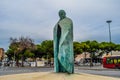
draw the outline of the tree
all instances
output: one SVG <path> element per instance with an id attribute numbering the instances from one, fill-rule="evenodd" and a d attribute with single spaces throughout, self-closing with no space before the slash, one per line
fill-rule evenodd
<path id="1" fill-rule="evenodd" d="M 27 37 L 21 37 L 18 39 L 17 38 L 10 38 L 10 46 L 9 46 L 9 50 L 7 51 L 12 50 L 14 52 L 14 58 L 17 57 L 16 59 L 17 62 L 16 63 L 18 63 L 19 57 L 21 57 L 21 60 L 22 60 L 22 66 L 25 66 L 23 65 L 23 62 L 25 60 L 26 57 L 34 56 L 34 54 L 30 52 L 28 53 L 28 51 L 31 51 L 35 49 L 35 46 L 32 39 Z M 15 60 L 15 59 L 14 60 Z"/>
<path id="2" fill-rule="evenodd" d="M 115 45 L 115 50 L 120 51 L 120 44 L 116 44 L 118 45 Z"/>
<path id="3" fill-rule="evenodd" d="M 112 43 L 106 42 L 101 42 L 99 46 L 99 49 L 106 53 L 106 55 L 109 55 L 107 54 L 113 50 L 116 50 L 116 44 L 115 44 L 111 42 Z"/>
<path id="4" fill-rule="evenodd" d="M 22 67 L 23 65 L 24 67 L 23 62 L 25 58 L 25 55 L 24 54 L 26 50 L 30 50 L 30 51 L 35 49 L 35 46 L 32 39 L 27 37 L 20 37 L 19 40 L 19 44 L 20 42 L 19 47 L 22 54 L 21 58 L 22 62 Z"/>
<path id="5" fill-rule="evenodd" d="M 46 40 L 42 42 L 41 45 L 41 52 L 45 54 L 44 55 L 43 54 L 44 58 L 51 59 L 49 58 L 53 58 L 54 54 L 53 53 L 53 41 L 51 40 Z"/>
<path id="6" fill-rule="evenodd" d="M 16 61 L 16 65 L 18 66 L 19 54 L 18 55 L 19 51 L 19 43 L 17 39 L 18 38 L 12 38 L 11 36 L 10 40 L 10 44 L 9 48 L 7 52 L 7 56 L 8 55 L 10 60 L 13 58 L 14 61 Z"/>
<path id="7" fill-rule="evenodd" d="M 73 46 L 74 50 L 73 48 L 74 52 L 74 58 L 77 54 L 81 54 L 83 52 L 82 47 L 82 45 L 78 42 L 73 42 Z"/>
<path id="8" fill-rule="evenodd" d="M 53 41 L 51 40 L 46 40 L 44 41 L 40 44 L 35 45 L 33 40 L 31 38 L 25 37 L 19 37 L 21 38 L 16 39 L 18 38 L 10 38 L 10 43 L 9 48 L 6 53 L 10 61 L 11 60 L 15 60 L 17 64 L 20 58 L 22 61 L 22 65 L 23 67 L 23 62 L 26 58 L 30 57 L 34 58 L 32 57 L 36 58 L 38 57 L 40 58 L 45 57 L 43 58 L 49 59 L 53 58 L 54 54 L 53 53 Z M 93 58 L 97 58 L 95 57 L 100 56 L 105 52 L 107 53 L 113 50 L 115 50 L 120 51 L 120 44 L 115 44 L 111 42 L 112 43 L 107 42 L 103 42 L 99 43 L 96 41 L 95 40 L 91 41 L 87 40 L 89 41 L 81 42 L 82 43 L 78 42 L 73 42 L 74 54 L 75 57 L 77 54 L 81 54 L 81 53 L 85 52 L 85 56 L 87 51 L 88 52 L 91 53 L 91 61 Z M 99 50 L 100 52 L 97 56 L 96 54 Z"/>
<path id="9" fill-rule="evenodd" d="M 41 44 L 37 44 L 36 46 L 36 50 L 35 50 L 32 52 L 36 55 L 33 57 L 38 58 L 36 57 L 41 58 L 45 55 L 44 52 L 42 50 Z"/>
<path id="10" fill-rule="evenodd" d="M 87 44 L 85 43 L 87 42 L 81 42 L 82 47 L 81 47 L 83 51 L 85 56 L 84 59 L 83 63 L 85 63 L 86 57 L 87 54 L 85 53 L 89 51 L 90 46 Z"/>
<path id="11" fill-rule="evenodd" d="M 94 60 L 92 59 L 96 57 L 95 54 L 99 49 L 99 43 L 97 41 L 93 40 L 94 41 L 86 41 L 86 43 L 89 47 L 89 49 L 87 50 L 90 54 L 91 59 L 90 62 L 90 66 L 93 66 L 92 60 Z"/>
<path id="12" fill-rule="evenodd" d="M 14 55 L 14 51 L 12 49 L 8 49 L 6 53 L 7 56 L 9 61 L 12 60 L 13 60 Z"/>

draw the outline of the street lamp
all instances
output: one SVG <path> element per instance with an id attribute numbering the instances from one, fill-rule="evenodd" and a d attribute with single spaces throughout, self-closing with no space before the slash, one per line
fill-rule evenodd
<path id="1" fill-rule="evenodd" d="M 111 34 L 110 23 L 113 21 L 111 20 L 107 20 L 106 23 L 108 23 L 109 31 L 109 41 L 111 44 Z M 111 54 L 112 56 L 112 52 L 111 50 Z M 111 49 L 111 48 L 110 47 L 110 49 Z"/>
<path id="2" fill-rule="evenodd" d="M 111 44 L 111 34 L 110 23 L 113 21 L 111 20 L 107 20 L 106 23 L 108 23 L 109 31 L 109 41 Z"/>

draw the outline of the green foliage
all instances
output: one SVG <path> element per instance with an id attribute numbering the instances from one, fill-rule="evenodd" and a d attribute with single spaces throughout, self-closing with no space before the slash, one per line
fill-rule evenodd
<path id="1" fill-rule="evenodd" d="M 8 49 L 6 53 L 7 57 L 8 55 L 8 60 L 12 60 L 12 59 L 14 55 L 14 51 L 12 49 Z"/>
<path id="2" fill-rule="evenodd" d="M 33 57 L 38 58 L 36 57 L 42 58 L 44 54 L 42 51 L 42 48 L 40 44 L 37 44 L 36 47 L 37 48 L 33 51 L 31 52 L 33 52 L 35 56 Z"/>
<path id="3" fill-rule="evenodd" d="M 73 43 L 74 51 L 74 55 L 81 54 L 83 52 L 82 47 L 82 46 L 79 42 L 75 42 Z"/>
<path id="4" fill-rule="evenodd" d="M 115 45 L 115 50 L 120 51 L 120 44 L 116 44 L 118 45 Z"/>
<path id="5" fill-rule="evenodd" d="M 24 56 L 24 58 L 33 57 L 37 58 L 38 57 L 42 58 L 42 57 L 50 59 L 51 58 L 53 58 L 53 41 L 51 40 L 46 40 L 44 41 L 40 44 L 34 45 L 33 40 L 29 38 L 20 37 L 19 39 L 13 38 L 15 39 L 11 38 L 10 41 L 10 43 L 9 48 L 6 53 L 9 59 L 10 60 L 14 59 L 14 55 L 16 58 L 16 60 L 19 59 Z M 84 52 L 89 52 L 91 53 L 91 57 L 96 57 L 95 53 L 96 54 L 99 50 L 101 51 L 99 55 L 97 55 L 97 56 L 101 56 L 104 52 L 108 52 L 112 50 L 115 50 L 120 51 L 120 44 L 115 44 L 111 42 L 112 43 L 107 42 L 103 42 L 99 43 L 96 41 L 95 40 L 91 41 L 87 40 L 89 41 L 79 42 L 73 42 L 74 53 L 75 57 L 77 54 L 80 54 Z"/>
<path id="6" fill-rule="evenodd" d="M 95 52 L 99 49 L 99 45 L 98 47 L 99 43 L 98 42 L 94 40 L 95 41 L 88 41 L 86 42 L 89 47 L 88 53 L 89 52 Z"/>
<path id="7" fill-rule="evenodd" d="M 113 50 L 115 50 L 115 48 L 116 44 L 107 42 L 101 42 L 100 45 L 100 49 L 105 51 L 109 52 Z"/>
<path id="8" fill-rule="evenodd" d="M 36 55 L 29 50 L 27 50 L 24 52 L 24 56 L 27 57 L 34 57 Z"/>
<path id="9" fill-rule="evenodd" d="M 44 57 L 46 58 L 53 58 L 54 54 L 53 53 L 53 41 L 51 40 L 46 40 L 42 42 L 41 45 L 41 52 L 44 53 Z M 45 57 L 45 56 L 46 56 L 47 57 Z"/>
<path id="10" fill-rule="evenodd" d="M 85 42 L 81 42 L 82 47 L 81 47 L 85 53 L 86 52 L 90 49 L 90 46 Z"/>
<path id="11" fill-rule="evenodd" d="M 15 38 L 10 38 L 10 43 L 9 48 L 7 52 L 8 57 L 9 55 L 9 60 L 16 60 L 16 63 L 18 63 L 18 60 L 21 59 L 22 61 L 22 67 L 23 65 L 23 60 L 25 60 L 25 58 L 29 57 L 33 57 L 34 55 L 31 51 L 35 49 L 34 44 L 32 39 L 27 37 L 20 37 L 19 39 Z M 31 52 L 28 52 L 29 51 Z"/>

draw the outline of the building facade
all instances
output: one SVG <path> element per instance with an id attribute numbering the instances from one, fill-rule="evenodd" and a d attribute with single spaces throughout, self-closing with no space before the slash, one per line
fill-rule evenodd
<path id="1" fill-rule="evenodd" d="M 0 48 L 0 60 L 1 62 L 4 57 L 4 49 L 2 48 Z"/>

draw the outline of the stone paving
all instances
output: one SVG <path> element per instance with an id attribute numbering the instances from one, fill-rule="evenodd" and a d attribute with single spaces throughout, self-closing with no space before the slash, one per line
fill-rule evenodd
<path id="1" fill-rule="evenodd" d="M 38 72 L 34 73 L 31 73 L 17 74 L 12 75 L 0 76 L 0 80 L 120 80 L 119 78 L 115 78 L 111 77 L 102 76 L 87 74 L 82 74 L 84 73 L 78 74 L 70 74 L 60 73 L 46 72 Z"/>

